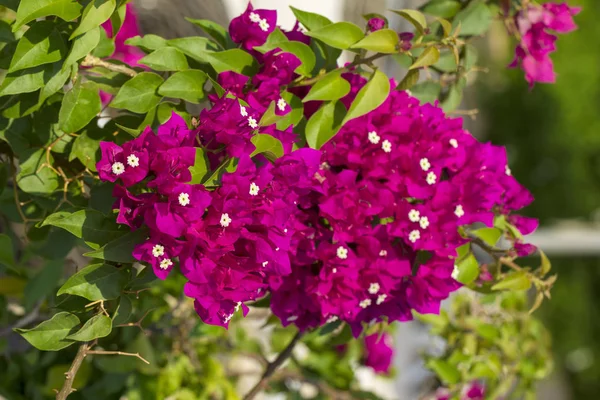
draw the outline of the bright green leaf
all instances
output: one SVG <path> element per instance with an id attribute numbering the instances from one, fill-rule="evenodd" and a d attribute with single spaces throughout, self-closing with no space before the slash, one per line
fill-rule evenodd
<path id="1" fill-rule="evenodd" d="M 424 15 L 420 12 L 416 10 L 406 9 L 401 10 L 393 10 L 391 11 L 401 16 L 411 23 L 421 34 L 424 34 L 427 27 L 427 23 Z"/>
<path id="2" fill-rule="evenodd" d="M 59 70 L 49 79 L 46 84 L 42 86 L 39 96 L 39 102 L 42 103 L 48 98 L 55 93 L 62 89 L 66 82 L 69 78 L 71 74 L 72 70 L 69 68 Z"/>
<path id="3" fill-rule="evenodd" d="M 335 135 L 339 129 L 344 114 L 346 110 L 342 102 L 337 101 L 333 102 L 328 102 L 323 104 L 318 111 L 314 113 L 308 121 L 305 128 L 306 136 L 306 141 L 311 148 L 318 149 Z"/>
<path id="4" fill-rule="evenodd" d="M 145 231 L 139 229 L 135 231 L 129 232 L 122 236 L 109 242 L 100 249 L 85 253 L 84 256 L 109 261 L 123 263 L 132 263 L 136 261 L 132 254 L 135 246 L 141 243 L 146 239 L 147 235 Z"/>
<path id="5" fill-rule="evenodd" d="M 485 227 L 487 228 L 482 228 L 471 231 L 471 233 L 481 239 L 489 245 L 494 247 L 502 235 L 502 230 L 495 228 L 489 228 Z"/>
<path id="6" fill-rule="evenodd" d="M 435 64 L 439 60 L 440 56 L 440 51 L 434 46 L 430 46 L 425 49 L 419 56 L 415 62 L 413 63 L 409 69 L 413 69 L 420 68 L 428 66 Z"/>
<path id="7" fill-rule="evenodd" d="M 79 331 L 68 336 L 67 339 L 76 341 L 85 342 L 108 336 L 112 330 L 112 319 L 103 314 L 98 314 L 88 320 Z"/>
<path id="8" fill-rule="evenodd" d="M 107 36 L 107 32 L 103 29 L 99 29 L 100 37 L 98 45 L 94 48 L 91 54 L 96 57 L 100 58 L 104 58 L 109 57 L 115 52 L 115 44 L 113 40 Z"/>
<path id="9" fill-rule="evenodd" d="M 163 79 L 157 74 L 149 72 L 143 72 L 138 74 L 124 84 L 110 104 L 110 107 L 126 109 L 133 112 L 140 113 L 146 113 L 157 105 L 161 101 L 161 96 L 157 94 L 157 90 L 163 82 Z"/>
<path id="10" fill-rule="evenodd" d="M 110 18 L 110 23 L 112 30 L 112 37 L 114 38 L 119 32 L 125 20 L 127 12 L 127 5 L 122 2 L 117 2 L 117 8 L 112 14 Z"/>
<path id="11" fill-rule="evenodd" d="M 19 40 L 8 71 L 12 72 L 58 61 L 65 57 L 66 51 L 65 44 L 62 37 L 56 28 L 56 23 L 49 21 L 39 21 L 32 25 Z"/>
<path id="12" fill-rule="evenodd" d="M 205 152 L 202 148 L 196 148 L 196 154 L 194 164 L 189 170 L 192 176 L 190 184 L 198 184 L 202 182 L 202 179 L 206 176 L 209 167 Z"/>
<path id="13" fill-rule="evenodd" d="M 351 48 L 359 48 L 381 53 L 396 53 L 399 41 L 398 34 L 394 31 L 390 29 L 381 29 L 371 33 L 357 43 L 351 46 Z"/>
<path id="14" fill-rule="evenodd" d="M 301 75 L 306 76 L 310 76 L 313 69 L 315 68 L 316 58 L 314 53 L 309 46 L 301 42 L 295 41 L 289 41 L 287 42 L 282 42 L 278 43 L 278 47 L 284 52 L 290 53 L 295 55 L 299 58 L 302 63 L 299 67 L 296 68 L 295 72 Z"/>
<path id="15" fill-rule="evenodd" d="M 281 30 L 279 27 L 277 27 L 269 34 L 265 43 L 260 46 L 255 46 L 253 49 L 262 53 L 265 53 L 274 49 L 278 47 L 280 43 L 290 42 L 285 34 Z"/>
<path id="16" fill-rule="evenodd" d="M 456 267 L 458 271 L 458 275 L 454 279 L 463 284 L 467 285 L 474 281 L 479 275 L 479 266 L 477 261 L 474 255 L 471 253 L 467 256 L 462 258 L 456 263 Z"/>
<path id="17" fill-rule="evenodd" d="M 251 142 L 255 145 L 256 148 L 249 157 L 252 157 L 258 154 L 265 154 L 268 158 L 272 158 L 276 159 L 284 155 L 283 147 L 280 141 L 274 137 L 270 135 L 266 134 L 256 134 L 251 138 Z"/>
<path id="18" fill-rule="evenodd" d="M 190 70 L 177 72 L 170 76 L 158 89 L 159 94 L 166 97 L 179 98 L 192 103 L 199 104 L 204 98 L 204 85 L 208 77 L 203 71 L 191 69 Z"/>
<path id="19" fill-rule="evenodd" d="M 92 52 L 96 47 L 100 40 L 100 30 L 103 28 L 97 27 L 82 35 L 77 37 L 74 41 L 70 52 L 63 66 L 63 70 L 67 68 L 81 59 Z"/>
<path id="20" fill-rule="evenodd" d="M 38 18 L 55 15 L 66 21 L 72 20 L 76 18 L 80 15 L 81 7 L 77 0 L 22 0 L 19 4 L 16 17 L 16 22 L 13 27 L 13 31 L 16 31 L 23 25 Z"/>
<path id="21" fill-rule="evenodd" d="M 35 67 L 8 73 L 0 85 L 0 96 L 24 93 L 33 92 L 43 87 L 46 83 L 50 81 L 53 76 L 61 70 L 61 62 L 50 64 L 46 64 Z"/>
<path id="22" fill-rule="evenodd" d="M 259 122 L 258 121 L 259 126 L 263 126 L 262 127 L 271 125 L 276 123 L 282 116 L 277 115 L 275 112 L 276 102 L 272 101 L 269 105 L 267 109 L 263 114 Z"/>
<path id="23" fill-rule="evenodd" d="M 97 85 L 93 82 L 88 81 L 83 83 L 80 78 L 70 91 L 65 94 L 59 113 L 59 126 L 62 131 L 69 133 L 74 133 L 85 127 L 94 117 L 100 113 L 102 109 L 102 105 Z"/>
<path id="24" fill-rule="evenodd" d="M 514 271 L 509 273 L 499 282 L 492 286 L 492 290 L 506 290 L 517 291 L 528 290 L 531 286 L 531 281 L 527 275 L 524 271 Z"/>
<path id="25" fill-rule="evenodd" d="M 339 99 L 347 95 L 350 91 L 350 85 L 348 81 L 341 76 L 341 71 L 335 70 L 326 75 L 315 83 L 311 88 L 308 94 L 303 98 L 302 102 L 313 101 L 313 100 L 330 101 Z"/>
<path id="26" fill-rule="evenodd" d="M 283 116 L 277 121 L 276 125 L 278 130 L 283 130 L 287 129 L 290 125 L 296 126 L 303 117 L 303 113 L 304 107 L 302 101 L 296 96 L 286 91 L 281 94 L 281 96 L 287 103 L 290 106 L 291 110 L 290 112 Z"/>
<path id="27" fill-rule="evenodd" d="M 163 47 L 156 50 L 139 60 L 138 63 L 145 65 L 157 71 L 183 71 L 189 69 L 189 65 L 185 56 L 181 51 L 173 47 Z"/>
<path id="28" fill-rule="evenodd" d="M 542 250 L 538 248 L 538 253 L 539 251 L 541 259 L 540 272 L 541 276 L 545 276 L 551 269 L 551 265 L 550 261 L 546 255 Z"/>
<path id="29" fill-rule="evenodd" d="M 320 40 L 326 44 L 339 49 L 347 49 L 354 44 L 361 40 L 364 36 L 363 30 L 356 25 L 349 22 L 339 22 L 328 25 L 316 30 L 306 32 L 307 35 Z"/>
<path id="30" fill-rule="evenodd" d="M 47 154 L 44 149 L 29 149 L 20 155 L 20 170 L 17 176 L 17 183 L 20 189 L 27 193 L 46 195 L 55 191 L 59 186 L 59 176 L 45 163 L 49 162 L 52 166 L 54 159 L 51 154 Z"/>
<path id="31" fill-rule="evenodd" d="M 14 329 L 19 333 L 32 345 L 39 350 L 48 351 L 56 351 L 67 347 L 73 343 L 71 340 L 67 340 L 66 338 L 80 322 L 79 318 L 73 314 L 66 312 L 61 312 L 56 314 L 49 320 L 43 322 L 31 329 Z"/>
<path id="32" fill-rule="evenodd" d="M 310 12 L 300 10 L 294 7 L 289 6 L 296 18 L 307 30 L 311 31 L 320 29 L 328 25 L 330 25 L 333 23 L 328 18 L 322 15 Z"/>
<path id="33" fill-rule="evenodd" d="M 208 62 L 205 57 L 206 53 L 214 51 L 218 49 L 208 38 L 196 36 L 197 37 L 186 37 L 173 39 L 166 41 L 167 45 L 175 47 L 191 58 L 201 62 Z"/>
<path id="34" fill-rule="evenodd" d="M 361 116 L 377 108 L 384 102 L 388 95 L 390 90 L 390 86 L 388 78 L 383 72 L 376 70 L 365 86 L 361 88 L 351 105 L 343 122 L 344 123 L 350 120 Z"/>
<path id="35" fill-rule="evenodd" d="M 138 36 L 131 37 L 125 41 L 125 44 L 138 47 L 148 52 L 151 52 L 160 48 L 167 46 L 167 40 L 159 36 L 152 34 L 147 34 L 142 37 Z"/>
<path id="36" fill-rule="evenodd" d="M 100 139 L 92 138 L 88 136 L 88 132 L 84 131 L 77 136 L 73 142 L 71 150 L 69 154 L 69 161 L 77 159 L 86 167 L 92 171 L 96 172 L 96 164 L 99 160 L 99 145 Z"/>
<path id="37" fill-rule="evenodd" d="M 248 53 L 240 49 L 231 49 L 226 51 L 216 52 L 206 52 L 203 56 L 206 62 L 210 64 L 214 68 L 217 73 L 228 71 L 236 72 L 247 76 L 251 76 L 258 70 L 258 65 L 254 57 Z"/>
<path id="38" fill-rule="evenodd" d="M 105 264 L 95 264 L 86 267 L 69 278 L 57 293 L 57 297 L 63 294 L 70 294 L 80 296 L 92 301 L 113 299 L 119 296 L 129 277 L 129 271 L 125 268 L 117 268 L 113 266 Z"/>
<path id="39" fill-rule="evenodd" d="M 431 359 L 426 364 L 428 368 L 435 372 L 438 377 L 446 384 L 455 384 L 459 382 L 461 377 L 460 371 L 454 366 L 443 360 L 437 359 Z"/>
<path id="40" fill-rule="evenodd" d="M 116 0 L 91 0 L 89 4 L 84 8 L 79 25 L 71 35 L 70 40 L 99 26 L 110 18 L 116 6 Z"/>
<path id="41" fill-rule="evenodd" d="M 87 209 L 77 211 L 73 213 L 65 211 L 61 211 L 54 213 L 49 216 L 42 222 L 41 226 L 52 225 L 63 229 L 84 240 L 91 246 L 98 247 L 122 236 L 125 232 L 114 220 L 114 218 L 108 218 L 98 211 Z"/>

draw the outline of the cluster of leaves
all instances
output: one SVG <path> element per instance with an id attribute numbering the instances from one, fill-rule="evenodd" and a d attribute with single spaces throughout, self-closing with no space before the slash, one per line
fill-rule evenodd
<path id="1" fill-rule="evenodd" d="M 157 127 L 175 111 L 193 126 L 194 120 L 187 110 L 203 102 L 209 92 L 223 96 L 223 90 L 216 82 L 217 73 L 231 70 L 251 77 L 259 69 L 254 57 L 235 46 L 225 28 L 206 20 L 189 20 L 211 37 L 187 37 L 168 40 L 149 34 L 127 40 L 146 54 L 139 62 L 145 69 L 106 59 L 114 52 L 113 36 L 123 24 L 127 0 L 24 0 L 2 3 L 0 26 L 0 190 L 1 227 L 0 242 L 0 322 L 17 330 L 32 346 L 45 351 L 68 350 L 58 353 L 40 353 L 27 347 L 16 348 L 18 363 L 1 359 L 3 375 L 0 394 L 10 398 L 43 399 L 61 386 L 78 345 L 87 352 L 72 385 L 85 389 L 72 394 L 73 398 L 119 398 L 124 392 L 128 398 L 237 398 L 233 385 L 237 376 L 220 364 L 219 355 L 232 356 L 241 349 L 264 361 L 264 350 L 238 326 L 228 333 L 199 323 L 189 302 L 178 299 L 183 283 L 176 279 L 157 285 L 151 270 L 133 265 L 132 247 L 144 237 L 144 231 L 132 233 L 116 224 L 112 209 L 111 186 L 99 182 L 95 169 L 101 140 L 122 143 L 138 135 L 146 126 Z M 411 50 L 403 51 L 397 34 L 387 28 L 370 33 L 350 22 L 333 23 L 323 16 L 292 9 L 312 40 L 310 45 L 289 41 L 278 28 L 258 50 L 263 53 L 278 47 L 297 56 L 302 62 L 295 85 L 312 87 L 303 101 L 289 93 L 283 97 L 293 110 L 283 118 L 275 116 L 273 104 L 260 121 L 261 126 L 275 123 L 282 129 L 291 125 L 310 147 L 318 148 L 333 136 L 345 122 L 373 110 L 383 102 L 390 90 L 388 79 L 373 62 L 389 54 L 409 70 L 396 89 L 409 89 L 424 102 L 440 100 L 448 112 L 459 106 L 467 75 L 475 68 L 476 51 L 468 41 L 486 31 L 498 7 L 483 1 L 432 0 L 419 10 L 394 11 L 414 25 L 416 34 Z M 329 325 L 303 339 L 310 353 L 272 388 L 289 391 L 285 383 L 290 379 L 314 384 L 325 398 L 339 392 L 359 398 L 351 367 L 361 352 L 345 326 Z M 499 257 L 492 281 L 481 286 L 477 280 L 480 268 L 470 249 L 466 249 L 459 262 L 460 281 L 480 290 L 525 290 L 524 276 L 546 294 L 552 282 L 541 280 L 547 272 L 544 262 L 539 275 L 525 270 L 510 273 L 502 270 L 504 256 Z M 355 56 L 351 64 L 369 79 L 347 112 L 339 100 L 351 90 L 340 74 L 350 67 L 337 68 L 337 59 L 344 50 Z M 515 233 L 506 222 L 492 232 L 474 231 L 495 255 L 499 237 Z M 199 152 L 193 183 L 217 184 L 220 171 L 208 171 Z M 276 157 L 281 154 L 281 144 L 260 134 L 253 139 L 258 151 Z M 85 256 L 96 260 L 64 280 L 65 258 L 71 271 L 77 263 L 75 253 L 85 247 Z M 271 348 L 280 350 L 293 334 L 289 329 L 275 328 Z M 320 100 L 324 103 L 309 120 L 304 117 L 303 102 Z M 10 329 L 0 337 L 0 347 L 12 352 Z M 107 35 L 101 25 L 110 19 L 113 35 Z M 103 106 L 101 91 L 113 98 Z M 334 346 L 348 344 L 348 350 L 342 354 Z M 131 358 L 110 358 L 121 351 Z M 138 332 L 144 323 L 151 336 Z M 278 326 L 279 322 L 271 318 L 268 324 Z M 421 74 L 428 79 L 417 83 Z M 41 320 L 35 328 L 25 328 Z"/>

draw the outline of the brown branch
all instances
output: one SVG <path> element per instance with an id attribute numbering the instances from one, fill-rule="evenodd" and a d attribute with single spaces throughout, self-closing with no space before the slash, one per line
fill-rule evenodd
<path id="1" fill-rule="evenodd" d="M 135 77 L 138 73 L 134 70 L 128 67 L 121 65 L 113 64 L 105 61 L 97 57 L 88 54 L 81 63 L 81 66 L 88 67 L 92 67 L 97 66 L 105 68 L 111 71 L 121 73 L 127 75 L 131 77 Z"/>
<path id="2" fill-rule="evenodd" d="M 85 357 L 89 352 L 89 347 L 88 343 L 83 343 L 79 348 L 76 356 L 72 363 L 70 368 L 65 374 L 65 380 L 61 389 L 56 396 L 56 400 L 65 400 L 71 393 L 75 391 L 72 386 L 76 375 Z"/>
<path id="3" fill-rule="evenodd" d="M 295 346 L 299 341 L 304 333 L 298 332 L 283 351 L 280 353 L 274 361 L 268 364 L 261 378 L 251 390 L 244 396 L 243 400 L 249 400 L 254 399 L 257 394 L 266 386 L 276 370 L 283 364 L 286 359 L 290 357 Z"/>
<path id="4" fill-rule="evenodd" d="M 86 352 L 89 355 L 119 355 L 135 357 L 139 358 L 139 359 L 147 364 L 151 363 L 144 358 L 138 353 L 130 353 L 118 351 L 114 351 L 94 350 L 90 350 Z"/>

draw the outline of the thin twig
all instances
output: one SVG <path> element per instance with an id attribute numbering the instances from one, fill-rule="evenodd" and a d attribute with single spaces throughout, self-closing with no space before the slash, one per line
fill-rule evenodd
<path id="1" fill-rule="evenodd" d="M 56 400 L 65 400 L 71 393 L 75 391 L 72 386 L 76 375 L 85 357 L 89 352 L 89 347 L 88 343 L 83 343 L 79 348 L 76 356 L 72 363 L 70 368 L 65 374 L 65 380 L 61 389 L 56 396 Z"/>
<path id="2" fill-rule="evenodd" d="M 113 64 L 105 61 L 97 57 L 88 54 L 81 63 L 81 66 L 88 67 L 92 67 L 96 66 L 103 67 L 109 70 L 127 75 L 133 77 L 135 77 L 138 73 L 134 70 L 128 67 L 121 65 Z"/>
<path id="3" fill-rule="evenodd" d="M 280 353 L 274 361 L 268 364 L 261 378 L 251 390 L 244 396 L 243 400 L 249 400 L 254 399 L 257 394 L 266 386 L 276 370 L 283 364 L 286 359 L 290 357 L 295 346 L 299 341 L 304 333 L 298 332 L 283 351 Z"/>
<path id="4" fill-rule="evenodd" d="M 118 351 L 93 350 L 90 350 L 86 352 L 89 355 L 119 355 L 135 357 L 139 358 L 139 359 L 147 364 L 151 363 L 144 358 L 138 353 L 130 353 Z"/>

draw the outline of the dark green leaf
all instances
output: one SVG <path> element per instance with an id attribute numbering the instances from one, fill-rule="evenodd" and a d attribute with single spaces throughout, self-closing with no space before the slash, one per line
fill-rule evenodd
<path id="1" fill-rule="evenodd" d="M 119 297 L 119 304 L 113 316 L 112 321 L 113 325 L 118 325 L 126 323 L 131 315 L 133 307 L 131 300 L 128 296 L 123 295 Z"/>
<path id="2" fill-rule="evenodd" d="M 393 10 L 391 11 L 401 16 L 407 20 L 422 34 L 424 34 L 427 27 L 427 23 L 424 15 L 420 12 L 416 10 L 406 9 L 401 10 Z"/>
<path id="3" fill-rule="evenodd" d="M 413 63 L 409 69 L 413 69 L 420 68 L 432 65 L 439 61 L 440 53 L 438 49 L 434 46 L 430 46 L 425 49 L 419 56 L 415 62 Z"/>
<path id="4" fill-rule="evenodd" d="M 167 46 L 167 40 L 163 38 L 156 35 L 151 34 L 147 34 L 142 37 L 138 36 L 131 37 L 124 42 L 129 45 L 138 47 L 148 52 L 150 52 L 166 46 Z"/>
<path id="5" fill-rule="evenodd" d="M 207 79 L 207 75 L 203 71 L 191 69 L 186 71 L 177 72 L 170 76 L 158 89 L 159 94 L 166 97 L 179 98 L 192 103 L 199 104 L 204 98 L 204 85 Z"/>
<path id="6" fill-rule="evenodd" d="M 340 320 L 336 320 L 336 321 L 328 323 L 322 327 L 319 331 L 319 335 L 326 335 L 333 332 L 339 327 L 340 327 L 343 322 Z"/>
<path id="7" fill-rule="evenodd" d="M 183 71 L 189 69 L 189 65 L 185 56 L 181 51 L 173 47 L 163 47 L 154 51 L 141 59 L 138 62 L 151 68 L 158 71 Z"/>
<path id="8" fill-rule="evenodd" d="M 338 22 L 323 27 L 316 30 L 306 32 L 307 35 L 320 40 L 326 44 L 339 49 L 347 49 L 354 44 L 361 40 L 364 36 L 363 30 L 356 25 L 349 22 Z"/>
<path id="9" fill-rule="evenodd" d="M 222 175 L 226 172 L 231 172 L 235 171 L 237 167 L 237 163 L 234 159 L 230 159 L 220 165 L 206 180 L 203 184 L 207 187 L 214 187 L 220 184 Z"/>
<path id="10" fill-rule="evenodd" d="M 142 72 L 137 75 L 125 83 L 121 88 L 113 100 L 110 104 L 111 107 L 125 109 L 137 113 L 146 113 L 157 105 L 161 99 L 161 96 L 157 94 L 158 87 L 163 83 L 163 79 L 157 74 L 149 72 Z"/>
<path id="11" fill-rule="evenodd" d="M 54 260 L 46 263 L 38 274 L 28 281 L 24 291 L 24 305 L 27 310 L 31 310 L 38 301 L 54 292 L 55 288 L 58 284 L 63 275 L 64 269 L 64 260 Z"/>
<path id="12" fill-rule="evenodd" d="M 17 12 L 15 25 L 13 27 L 13 31 L 17 31 L 21 26 L 35 19 L 51 15 L 55 15 L 66 21 L 72 20 L 76 18 L 80 15 L 81 7 L 76 0 L 21 0 Z"/>
<path id="13" fill-rule="evenodd" d="M 9 166 L 8 163 L 0 163 L 0 193 L 1 195 L 7 185 L 9 174 L 10 174 L 9 170 Z"/>
<path id="14" fill-rule="evenodd" d="M 0 233 L 0 264 L 10 268 L 15 268 L 15 261 L 13 247 L 11 239 L 9 236 L 3 233 Z"/>
<path id="15" fill-rule="evenodd" d="M 428 81 L 417 84 L 411 88 L 412 95 L 419 99 L 423 103 L 434 103 L 438 98 L 441 91 L 441 87 L 438 82 Z"/>
<path id="16" fill-rule="evenodd" d="M 267 134 L 258 134 L 251 137 L 251 141 L 255 146 L 256 148 L 249 157 L 252 157 L 258 154 L 265 154 L 268 158 L 275 159 L 283 156 L 283 147 L 280 141 L 272 136 Z"/>
<path id="17" fill-rule="evenodd" d="M 68 231 L 77 237 L 82 239 L 91 246 L 96 248 L 122 236 L 125 232 L 112 218 L 108 218 L 98 211 L 87 209 L 77 211 L 73 213 L 65 211 L 60 211 L 52 214 L 43 221 L 41 226 L 50 225 L 58 227 Z"/>
<path id="18" fill-rule="evenodd" d="M 454 55 L 451 51 L 446 51 L 441 53 L 438 61 L 434 65 L 435 68 L 445 72 L 451 73 L 452 72 L 456 72 L 458 67 L 456 63 Z"/>
<path id="19" fill-rule="evenodd" d="M 339 99 L 347 95 L 350 91 L 350 85 L 348 81 L 341 76 L 341 71 L 335 70 L 326 75 L 312 86 L 308 94 L 303 98 L 302 102 L 313 101 L 313 100 L 330 101 Z"/>
<path id="20" fill-rule="evenodd" d="M 456 0 L 434 0 L 429 2 L 420 9 L 427 14 L 443 18 L 450 18 L 454 17 L 461 7 L 460 2 Z"/>
<path id="21" fill-rule="evenodd" d="M 208 38 L 196 36 L 197 37 L 188 37 L 172 39 L 167 41 L 167 45 L 175 47 L 191 58 L 201 62 L 208 62 L 206 59 L 205 54 L 218 49 Z"/>
<path id="22" fill-rule="evenodd" d="M 299 22 L 308 30 L 310 31 L 319 29 L 331 24 L 333 23 L 326 17 L 315 13 L 300 10 L 294 7 L 290 7 L 290 8 Z"/>
<path id="23" fill-rule="evenodd" d="M 62 131 L 69 133 L 74 133 L 85 127 L 93 118 L 101 112 L 102 106 L 98 88 L 94 82 L 83 82 L 80 78 L 70 91 L 65 94 L 59 113 L 59 126 Z"/>
<path id="24" fill-rule="evenodd" d="M 215 22 L 209 20 L 203 19 L 194 19 L 185 17 L 185 19 L 195 25 L 199 27 L 207 34 L 213 38 L 223 49 L 227 49 L 235 47 L 235 43 L 233 43 L 227 30 L 220 25 Z"/>
<path id="25" fill-rule="evenodd" d="M 314 113 L 308 121 L 306 127 L 306 140 L 309 146 L 312 148 L 318 149 L 335 135 L 339 129 L 344 114 L 346 110 L 343 104 L 338 101 L 333 102 L 328 102 L 323 104 L 318 111 Z"/>
<path id="26" fill-rule="evenodd" d="M 92 301 L 113 299 L 119 297 L 122 289 L 125 285 L 129 276 L 128 270 L 124 268 L 118 268 L 104 264 L 95 264 L 86 267 L 69 278 L 57 293 L 57 295 L 66 294 L 70 294 L 80 296 Z"/>
<path id="27" fill-rule="evenodd" d="M 37 67 L 25 69 L 7 74 L 0 85 L 0 96 L 24 93 L 33 92 L 41 88 L 45 84 L 50 81 L 53 76 L 60 71 L 61 63 L 58 62 L 53 64 L 45 64 Z"/>
<path id="28" fill-rule="evenodd" d="M 79 331 L 68 336 L 67 339 L 76 341 L 85 342 L 104 337 L 108 336 L 112 330 L 112 320 L 107 316 L 103 314 L 98 314 L 89 319 L 83 326 Z"/>
<path id="29" fill-rule="evenodd" d="M 56 29 L 56 24 L 51 21 L 39 21 L 32 25 L 25 33 L 19 41 L 9 67 L 9 72 L 12 72 L 58 61 L 65 57 L 66 51 L 65 44 L 61 35 Z"/>
<path id="30" fill-rule="evenodd" d="M 383 72 L 376 70 L 365 86 L 361 88 L 351 105 L 343 122 L 344 123 L 350 120 L 361 116 L 377 108 L 384 102 L 388 95 L 390 90 L 390 86 L 388 78 Z"/>
<path id="31" fill-rule="evenodd" d="M 143 230 L 137 230 L 128 233 L 108 243 L 99 249 L 88 253 L 84 253 L 84 256 L 93 258 L 122 263 L 132 263 L 136 261 L 132 254 L 135 246 L 143 242 L 147 238 L 147 233 Z"/>
<path id="32" fill-rule="evenodd" d="M 63 66 L 63 70 L 64 69 L 68 68 L 71 64 L 75 63 L 84 57 L 92 52 L 97 46 L 100 41 L 100 30 L 103 28 L 97 27 L 82 35 L 77 37 L 74 41 L 70 52 Z"/>
<path id="33" fill-rule="evenodd" d="M 477 62 L 478 58 L 478 52 L 476 48 L 472 45 L 468 44 L 464 47 L 464 51 L 463 62 L 465 70 L 469 71 Z"/>
<path id="34" fill-rule="evenodd" d="M 9 118 L 20 118 L 28 115 L 38 110 L 42 105 L 39 100 L 40 94 L 39 90 L 34 92 L 24 93 L 17 95 L 11 97 L 9 101 L 4 104 L 2 111 L 2 116 Z"/>
<path id="35" fill-rule="evenodd" d="M 73 343 L 71 340 L 67 340 L 66 338 L 80 322 L 78 317 L 68 312 L 61 312 L 56 314 L 49 320 L 43 322 L 31 329 L 14 329 L 19 333 L 32 345 L 38 349 L 45 351 L 56 351 L 67 347 Z"/>
<path id="36" fill-rule="evenodd" d="M 207 52 L 204 54 L 204 58 L 215 70 L 218 74 L 225 71 L 233 71 L 248 76 L 252 76 L 257 71 L 258 67 L 256 60 L 248 53 L 239 49 L 232 49 L 220 52 Z"/>
<path id="37" fill-rule="evenodd" d="M 91 0 L 89 4 L 84 8 L 79 25 L 71 35 L 70 40 L 99 26 L 110 18 L 116 6 L 116 0 Z"/>
<path id="38" fill-rule="evenodd" d="M 493 14 L 483 0 L 475 0 L 469 4 L 466 8 L 459 12 L 455 17 L 453 21 L 453 27 L 457 28 L 460 22 L 460 31 L 459 36 L 475 36 L 484 34 L 488 30 L 493 18 Z"/>
<path id="39" fill-rule="evenodd" d="M 20 155 L 20 170 L 17 176 L 17 183 L 20 189 L 27 193 L 46 195 L 55 191 L 59 186 L 59 177 L 50 167 L 54 160 L 53 156 L 49 154 L 43 149 L 29 149 Z M 50 165 L 46 165 L 49 161 Z"/>
<path id="40" fill-rule="evenodd" d="M 517 291 L 528 290 L 531 286 L 531 281 L 527 275 L 524 271 L 514 271 L 509 273 L 499 282 L 492 286 L 492 290 L 506 290 Z"/>
<path id="41" fill-rule="evenodd" d="M 115 37 L 119 32 L 123 24 L 126 17 L 127 11 L 127 4 L 123 4 L 123 2 L 117 2 L 117 9 L 113 13 L 110 18 L 110 22 L 112 30 L 112 37 Z"/>
<path id="42" fill-rule="evenodd" d="M 399 41 L 398 34 L 394 31 L 390 29 L 380 29 L 369 34 L 357 43 L 351 46 L 351 48 L 359 48 L 381 53 L 396 53 Z"/>
<path id="43" fill-rule="evenodd" d="M 53 75 L 41 89 L 39 96 L 39 102 L 42 103 L 48 98 L 55 93 L 62 89 L 66 82 L 69 78 L 71 74 L 72 70 L 71 68 L 62 68 Z M 77 65 L 73 65 L 73 67 L 77 68 Z"/>
<path id="44" fill-rule="evenodd" d="M 405 76 L 400 83 L 396 86 L 395 90 L 407 90 L 414 86 L 418 81 L 419 79 L 420 71 L 417 69 L 413 70 L 409 70 Z"/>

